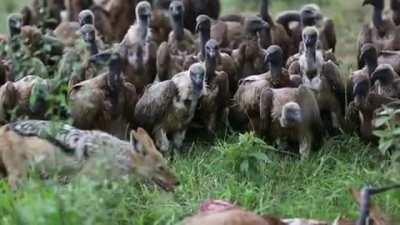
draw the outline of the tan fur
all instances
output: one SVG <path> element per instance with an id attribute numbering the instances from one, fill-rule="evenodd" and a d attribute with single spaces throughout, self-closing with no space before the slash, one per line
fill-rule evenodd
<path id="1" fill-rule="evenodd" d="M 57 175 L 73 176 L 79 173 L 89 175 L 94 172 L 93 166 L 100 162 L 107 163 L 101 167 L 104 168 L 108 165 L 109 169 L 117 171 L 115 175 L 116 178 L 133 173 L 148 179 L 152 180 L 167 190 L 171 190 L 177 183 L 175 176 L 169 169 L 165 160 L 157 150 L 152 140 L 146 132 L 140 128 L 136 131 L 132 131 L 131 144 L 123 142 L 116 139 L 100 133 L 93 132 L 93 135 L 98 135 L 103 141 L 109 148 L 102 150 L 98 148 L 94 149 L 95 152 L 90 152 L 89 159 L 83 160 L 75 155 L 68 155 L 58 147 L 46 140 L 34 136 L 30 137 L 22 136 L 10 129 L 9 124 L 0 128 L 0 168 L 5 168 L 9 183 L 13 188 L 17 188 L 21 181 L 32 167 L 36 169 L 44 176 L 49 176 L 53 172 Z M 62 173 L 69 172 L 66 174 Z"/>
<path id="2" fill-rule="evenodd" d="M 211 213 L 201 213 L 185 220 L 182 224 L 185 225 L 222 225 L 220 224 L 229 225 L 281 225 L 279 224 L 275 224 L 269 223 L 262 217 L 255 214 L 251 212 L 245 211 L 241 209 L 230 209 L 232 210 L 227 210 L 219 212 Z"/>

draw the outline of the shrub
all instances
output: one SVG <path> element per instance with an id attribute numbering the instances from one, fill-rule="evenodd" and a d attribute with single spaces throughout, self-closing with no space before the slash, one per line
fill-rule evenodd
<path id="1" fill-rule="evenodd" d="M 268 145 L 262 140 L 256 137 L 254 133 L 239 134 L 238 142 L 230 144 L 225 143 L 218 147 L 222 153 L 223 161 L 225 166 L 230 169 L 234 172 L 248 177 L 253 177 L 259 175 L 264 169 L 267 163 L 272 162 L 268 156 L 265 152 L 267 150 L 274 150 L 274 148 Z"/>
<path id="2" fill-rule="evenodd" d="M 389 158 L 391 167 L 388 172 L 388 176 L 392 179 L 400 179 L 399 170 L 400 172 L 400 108 L 396 106 L 397 102 L 390 107 L 385 107 L 381 110 L 377 112 L 377 118 L 374 125 L 378 129 L 373 133 L 379 137 L 379 149 L 381 154 Z"/>

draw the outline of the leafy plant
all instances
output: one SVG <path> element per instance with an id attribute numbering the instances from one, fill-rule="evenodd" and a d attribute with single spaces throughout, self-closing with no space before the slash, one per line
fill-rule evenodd
<path id="1" fill-rule="evenodd" d="M 224 144 L 219 148 L 222 152 L 223 161 L 227 167 L 231 169 L 235 172 L 249 177 L 256 176 L 261 173 L 264 169 L 267 163 L 272 162 L 265 152 L 267 150 L 273 150 L 274 148 L 268 145 L 262 140 L 256 137 L 254 133 L 246 133 L 244 134 L 240 134 L 237 143 L 228 144 Z"/>
<path id="2" fill-rule="evenodd" d="M 389 157 L 392 168 L 388 171 L 390 175 L 394 175 L 399 179 L 400 163 L 400 108 L 393 104 L 392 107 L 385 107 L 377 113 L 378 119 L 377 118 L 374 125 L 378 128 L 374 133 L 375 135 L 379 137 L 379 149 L 382 155 Z"/>

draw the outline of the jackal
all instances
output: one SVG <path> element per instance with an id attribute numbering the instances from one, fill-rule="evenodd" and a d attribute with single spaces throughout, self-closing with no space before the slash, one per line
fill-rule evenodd
<path id="1" fill-rule="evenodd" d="M 153 141 L 143 128 L 139 128 L 131 133 L 131 142 L 126 142 L 121 140 L 108 134 L 98 131 L 83 131 L 66 124 L 54 122 L 33 120 L 28 120 L 8 124 L 0 127 L 0 170 L 7 178 L 9 183 L 12 188 L 17 188 L 22 178 L 26 176 L 29 168 L 34 168 L 40 175 L 61 174 L 75 175 L 87 172 L 93 170 L 92 165 L 101 162 L 101 167 L 113 171 L 113 176 L 122 176 L 134 174 L 151 180 L 164 189 L 170 192 L 178 183 L 177 179 L 168 166 L 166 161 L 154 145 Z"/>

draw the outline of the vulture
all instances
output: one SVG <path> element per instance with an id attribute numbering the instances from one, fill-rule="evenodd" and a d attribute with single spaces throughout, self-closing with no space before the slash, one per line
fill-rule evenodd
<path id="1" fill-rule="evenodd" d="M 75 41 L 74 48 L 70 47 L 66 49 L 59 63 L 58 69 L 56 75 L 57 80 L 61 83 L 69 83 L 69 88 L 76 84 L 85 80 L 90 79 L 94 77 L 98 74 L 97 68 L 94 63 L 91 62 L 91 56 L 97 55 L 99 51 L 96 39 L 95 28 L 93 25 L 87 24 L 81 27 L 79 31 L 81 37 Z"/>
<path id="2" fill-rule="evenodd" d="M 218 50 L 215 53 L 216 65 L 215 71 L 222 71 L 226 73 L 229 79 L 231 94 L 233 90 L 236 90 L 237 83 L 236 79 L 237 75 L 237 69 L 235 63 L 230 55 L 225 53 L 221 52 L 221 42 L 215 39 L 213 35 L 213 30 L 211 18 L 206 15 L 201 15 L 197 17 L 196 32 L 199 32 L 199 38 L 200 52 L 193 55 L 189 57 L 191 59 L 186 60 L 185 68 L 188 68 L 192 64 L 196 62 L 200 62 L 205 60 L 206 52 L 206 43 L 211 39 L 213 39 L 213 43 L 217 45 Z"/>
<path id="3" fill-rule="evenodd" d="M 41 119 L 45 119 L 46 109 L 46 99 L 51 93 L 55 86 L 48 80 L 43 79 L 37 76 L 27 76 L 15 82 L 8 81 L 0 87 L 0 121 L 3 123 L 16 119 L 19 117 L 27 116 L 31 118 Z M 16 115 L 11 115 L 14 111 Z"/>
<path id="4" fill-rule="evenodd" d="M 324 17 L 321 11 L 319 6 L 315 4 L 306 4 L 297 12 L 290 11 L 286 11 L 280 14 L 277 18 L 277 22 L 283 25 L 291 37 L 291 38 L 295 53 L 299 51 L 299 45 L 302 40 L 302 31 L 305 27 L 312 26 L 317 27 L 320 33 L 319 39 L 321 47 L 323 50 L 335 52 L 337 39 L 336 35 L 336 31 L 334 23 L 329 17 Z M 295 21 L 295 25 L 290 25 Z"/>
<path id="5" fill-rule="evenodd" d="M 150 39 L 155 42 L 159 45 L 164 42 L 169 40 L 168 39 L 169 33 L 171 32 L 172 28 L 170 22 L 168 10 L 170 2 L 170 0 L 166 0 L 168 1 L 158 1 L 154 4 L 153 5 L 153 9 L 151 17 L 150 26 Z"/>
<path id="6" fill-rule="evenodd" d="M 261 0 L 260 15 L 263 20 L 267 22 L 269 26 L 261 31 L 260 34 L 261 47 L 266 49 L 271 45 L 278 45 L 282 49 L 283 53 L 283 57 L 286 62 L 288 57 L 296 53 L 292 47 L 290 43 L 291 41 L 290 37 L 285 29 L 281 24 L 276 22 L 272 17 L 269 12 L 269 4 L 270 0 Z"/>
<path id="7" fill-rule="evenodd" d="M 210 39 L 205 46 L 205 58 L 204 62 L 205 70 L 205 85 L 206 93 L 200 98 L 199 103 L 198 109 L 196 110 L 195 119 L 205 126 L 210 134 L 216 134 L 216 129 L 219 121 L 222 121 L 223 125 L 228 127 L 229 125 L 228 117 L 230 100 L 229 79 L 228 74 L 223 71 L 218 71 L 217 68 L 218 62 L 219 46 L 216 40 Z"/>
<path id="8" fill-rule="evenodd" d="M 46 65 L 49 66 L 55 66 L 63 55 L 64 45 L 61 41 L 54 37 L 50 35 L 42 35 L 42 34 L 39 28 L 32 26 L 23 26 L 21 29 L 21 37 L 23 41 L 24 45 L 28 51 L 30 56 L 36 57 Z"/>
<path id="9" fill-rule="evenodd" d="M 374 129 L 373 125 L 373 121 L 375 118 L 375 111 L 383 106 L 396 101 L 396 99 L 380 95 L 374 92 L 370 91 L 371 87 L 371 83 L 369 77 L 360 75 L 352 77 L 353 89 L 351 90 L 353 95 L 353 100 L 350 104 L 348 108 L 347 119 L 348 122 L 364 141 L 376 143 L 378 139 L 373 133 Z"/>
<path id="10" fill-rule="evenodd" d="M 380 64 L 375 70 L 372 74 L 370 79 L 371 81 L 371 92 L 374 92 L 381 96 L 393 98 L 400 98 L 400 76 L 396 73 L 391 65 L 387 64 Z"/>
<path id="11" fill-rule="evenodd" d="M 135 115 L 137 125 L 142 127 L 149 131 L 153 136 L 157 147 L 164 152 L 172 149 L 176 150 L 180 150 L 186 135 L 186 131 L 194 116 L 201 97 L 206 93 L 204 81 L 205 83 L 206 70 L 202 64 L 196 63 L 191 66 L 188 70 L 175 75 L 172 79 L 152 84 L 145 91 L 143 95 L 139 100 L 136 106 Z"/>
<path id="12" fill-rule="evenodd" d="M 195 41 L 190 31 L 185 29 L 183 25 L 184 19 L 185 8 L 181 0 L 175 0 L 170 3 L 169 10 L 172 27 L 173 29 L 169 35 L 168 42 L 163 42 L 160 46 L 157 53 L 157 81 L 163 81 L 169 79 L 175 74 L 185 70 L 184 66 L 188 56 L 192 55 L 196 52 Z"/>
<path id="13" fill-rule="evenodd" d="M 105 38 L 109 40 L 112 39 L 113 42 L 118 41 L 118 42 L 122 40 L 135 19 L 135 8 L 139 0 L 106 0 L 104 1 L 95 1 L 93 6 L 91 8 L 94 12 L 97 18 L 98 15 L 103 23 L 98 23 L 97 27 L 101 28 L 101 25 L 104 24 L 110 27 L 112 32 L 109 37 Z M 99 7 L 104 10 L 101 10 L 100 9 L 94 10 L 95 8 Z M 104 32 L 108 30 L 103 29 Z"/>
<path id="14" fill-rule="evenodd" d="M 300 57 L 299 61 L 302 77 L 302 81 L 304 85 L 311 88 L 315 93 L 321 113 L 321 118 L 323 119 L 328 132 L 331 133 L 336 129 L 333 128 L 345 128 L 344 116 L 345 114 L 345 102 L 346 98 L 345 93 L 345 85 L 343 84 L 339 69 L 337 65 L 331 61 L 324 61 L 321 51 L 317 49 L 317 47 L 319 36 L 318 30 L 314 27 L 306 27 L 303 32 L 303 52 Z"/>
<path id="15" fill-rule="evenodd" d="M 120 55 L 115 53 L 110 56 L 108 68 L 108 71 L 93 78 L 73 85 L 69 92 L 69 102 L 72 120 L 75 127 L 86 130 L 90 130 L 94 129 L 101 130 L 123 139 L 126 139 L 126 131 L 129 127 L 134 125 L 133 115 L 137 99 L 135 87 L 122 79 L 122 61 Z"/>
<path id="16" fill-rule="evenodd" d="M 151 4 L 145 1 L 139 2 L 136 7 L 136 20 L 135 24 L 131 26 L 120 45 L 120 53 L 124 60 L 124 68 L 123 70 L 125 81 L 132 83 L 136 88 L 138 95 L 142 94 L 146 86 L 154 81 L 157 71 L 156 72 L 157 49 L 156 44 L 149 39 L 149 25 L 151 14 Z"/>
<path id="17" fill-rule="evenodd" d="M 93 25 L 95 24 L 95 17 L 92 11 L 88 10 L 83 10 L 79 13 L 78 18 L 78 22 L 66 21 L 65 21 L 58 25 L 58 27 L 53 31 L 54 35 L 58 40 L 62 41 L 64 45 L 68 46 L 72 46 L 74 45 L 76 40 L 80 37 L 79 29 L 86 24 Z M 99 45 L 103 41 L 97 36 L 96 35 L 96 39 Z"/>
<path id="18" fill-rule="evenodd" d="M 267 88 L 262 91 L 260 98 L 259 108 L 260 116 L 260 124 L 266 138 L 270 142 L 280 139 L 285 138 L 298 144 L 298 149 L 302 159 L 304 160 L 308 158 L 312 149 L 318 147 L 321 136 L 322 124 L 317 99 L 312 90 L 305 86 L 301 86 L 297 88 L 281 88 L 279 89 Z"/>
<path id="19" fill-rule="evenodd" d="M 291 77 L 283 67 L 283 52 L 279 46 L 273 45 L 266 50 L 265 63 L 270 71 L 259 75 L 255 75 L 244 78 L 239 81 L 239 87 L 234 97 L 240 111 L 246 114 L 250 120 L 250 127 L 258 133 L 262 133 L 260 119 L 260 112 L 261 114 L 259 103 L 261 94 L 264 89 L 273 87 L 273 88 L 296 87 L 301 83 L 301 77 L 297 76 Z"/>
<path id="20" fill-rule="evenodd" d="M 362 5 L 372 5 L 373 9 L 372 24 L 367 24 L 363 25 L 362 29 L 359 35 L 358 42 L 358 54 L 360 54 L 362 46 L 367 43 L 371 43 L 374 44 L 378 51 L 378 53 L 382 50 L 400 50 L 400 27 L 395 24 L 391 18 L 383 17 L 384 4 L 384 0 L 365 0 Z M 362 65 L 358 64 L 362 67 Z"/>
<path id="21" fill-rule="evenodd" d="M 245 21 L 243 30 L 245 37 L 244 41 L 240 45 L 237 49 L 233 50 L 232 57 L 236 64 L 238 70 L 237 74 L 238 74 L 237 80 L 241 79 L 254 74 L 260 74 L 265 72 L 269 69 L 265 67 L 263 62 L 265 57 L 265 50 L 260 45 L 259 34 L 263 29 L 267 28 L 268 24 L 260 18 L 255 16 L 249 16 Z"/>

